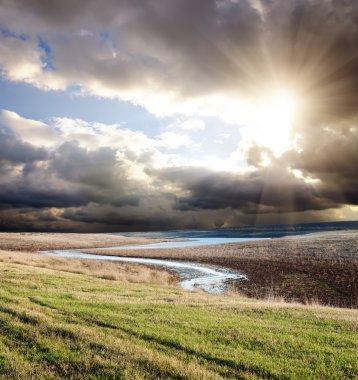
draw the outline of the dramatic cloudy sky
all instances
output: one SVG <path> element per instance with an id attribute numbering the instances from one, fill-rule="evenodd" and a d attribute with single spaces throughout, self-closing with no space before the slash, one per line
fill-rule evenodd
<path id="1" fill-rule="evenodd" d="M 80 0 L 0 0 L 0 230 L 116 231 L 228 226 L 250 224 L 287 223 L 332 220 L 358 220 L 358 2 L 354 0 Z"/>

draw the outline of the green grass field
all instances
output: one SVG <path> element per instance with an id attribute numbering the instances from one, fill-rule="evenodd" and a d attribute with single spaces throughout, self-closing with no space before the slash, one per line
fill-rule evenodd
<path id="1" fill-rule="evenodd" d="M 176 287 L 105 280 L 89 276 L 18 264 L 0 263 L 0 376 L 5 379 L 50 379 L 54 378 L 81 379 L 247 379 L 265 378 L 280 379 L 337 379 L 356 378 L 358 338 L 357 324 L 358 310 L 353 310 L 263 302 L 231 296 L 214 296 L 201 293 L 187 293 Z"/>

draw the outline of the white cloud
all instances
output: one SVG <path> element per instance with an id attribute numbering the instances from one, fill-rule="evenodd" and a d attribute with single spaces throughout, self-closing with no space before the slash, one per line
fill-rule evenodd
<path id="1" fill-rule="evenodd" d="M 33 81 L 42 71 L 41 52 L 34 40 L 23 40 L 13 37 L 4 37 L 0 35 L 0 64 L 5 72 L 9 79 L 16 81 Z"/>
<path id="2" fill-rule="evenodd" d="M 20 81 L 28 83 L 45 90 L 64 90 L 70 83 L 62 73 L 56 73 L 52 71 L 44 71 L 46 64 L 41 60 L 44 53 L 39 47 L 36 38 L 29 38 L 23 39 L 11 36 L 5 37 L 0 35 L 0 67 L 3 75 L 7 78 L 13 81 Z"/>
<path id="3" fill-rule="evenodd" d="M 158 144 L 157 142 L 158 146 L 161 146 L 168 149 L 176 149 L 180 147 L 187 147 L 193 145 L 193 141 L 192 140 L 188 135 L 174 132 L 172 131 L 168 131 L 159 135 Z"/>
<path id="4" fill-rule="evenodd" d="M 8 110 L 3 110 L 0 114 L 0 121 L 8 128 L 18 137 L 22 140 L 37 146 L 53 146 L 59 142 L 59 136 L 55 129 L 44 123 L 36 120 L 28 119 L 22 117 L 16 113 Z"/>
<path id="5" fill-rule="evenodd" d="M 141 181 L 145 181 L 150 185 L 151 179 L 146 172 L 150 168 L 160 169 L 167 166 L 186 165 L 190 164 L 190 160 L 176 154 L 168 153 L 167 150 L 174 149 L 185 146 L 189 146 L 193 143 L 188 136 L 172 132 L 164 133 L 156 139 L 151 138 L 141 131 L 133 131 L 120 124 L 106 124 L 95 122 L 88 122 L 80 119 L 62 118 L 55 118 L 45 123 L 40 121 L 24 118 L 12 111 L 4 110 L 0 114 L 0 122 L 20 140 L 36 146 L 44 146 L 53 150 L 67 142 L 75 142 L 80 147 L 89 151 L 95 151 L 102 148 L 109 148 L 115 151 L 117 159 L 125 165 L 129 177 Z"/>

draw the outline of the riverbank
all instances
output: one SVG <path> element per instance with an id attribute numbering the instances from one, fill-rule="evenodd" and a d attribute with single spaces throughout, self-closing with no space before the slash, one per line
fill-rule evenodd
<path id="1" fill-rule="evenodd" d="M 65 272 L 75 273 L 109 280 L 140 283 L 164 284 L 169 285 L 178 283 L 178 277 L 173 273 L 159 268 L 155 268 L 139 264 L 119 263 L 97 260 L 97 261 L 56 257 L 51 257 L 39 254 L 38 251 L 42 250 L 69 249 L 74 249 L 94 247 L 105 247 L 118 246 L 131 244 L 144 244 L 152 241 L 148 239 L 137 239 L 105 234 L 46 233 L 0 233 L 0 262 L 5 265 L 14 264 L 26 265 L 30 267 L 45 268 Z"/>
<path id="2" fill-rule="evenodd" d="M 21 233 L 15 232 L 0 232 L 0 249 L 12 251 L 35 252 L 43 250 L 68 249 L 90 248 L 101 247 L 124 246 L 132 244 L 138 245 L 152 243 L 153 239 L 127 237 L 118 235 L 104 234 L 97 234 L 91 233 L 87 234 L 75 233 L 37 233 L 25 232 Z M 164 239 L 157 239 L 158 242 L 166 240 Z"/>
<path id="3" fill-rule="evenodd" d="M 342 231 L 338 232 L 328 232 L 256 241 L 194 247 L 149 249 L 93 250 L 87 252 L 94 253 L 123 256 L 144 257 L 191 261 L 215 265 L 242 271 L 248 275 L 249 281 L 233 281 L 232 290 L 248 297 L 263 298 L 282 298 L 286 301 L 308 303 L 316 303 L 344 307 L 358 307 L 358 231 Z"/>
<path id="4" fill-rule="evenodd" d="M 248 275 L 248 281 L 231 281 L 231 291 L 245 296 L 258 298 L 281 299 L 292 302 L 313 303 L 354 308 L 358 307 L 358 231 L 343 232 L 329 232 L 250 242 L 231 243 L 214 246 L 151 249 L 91 250 L 87 253 L 151 258 L 181 260 L 210 264 L 240 271 Z M 153 243 L 158 240 L 101 234 L 76 234 L 0 233 L 0 259 L 5 260 L 9 251 L 13 261 L 19 260 L 19 254 L 42 250 L 122 246 Z M 57 267 L 81 273 L 93 273 L 97 276 L 104 276 L 139 281 L 151 281 L 171 284 L 176 277 L 163 270 L 145 267 L 134 264 L 95 263 L 85 260 L 46 258 L 33 253 L 30 257 L 24 258 L 22 262 L 36 261 L 36 265 L 42 265 L 52 268 L 55 262 Z"/>

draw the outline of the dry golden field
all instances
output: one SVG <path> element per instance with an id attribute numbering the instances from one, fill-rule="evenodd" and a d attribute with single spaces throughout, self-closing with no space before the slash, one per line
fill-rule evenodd
<path id="1" fill-rule="evenodd" d="M 100 247 L 134 244 L 144 244 L 148 241 L 144 239 L 135 240 L 130 238 L 113 236 L 102 234 L 78 234 L 48 233 L 0 233 L 0 262 L 7 263 L 12 263 L 82 274 L 113 280 L 162 284 L 172 284 L 176 282 L 176 276 L 167 271 L 138 264 L 120 263 L 105 261 L 96 261 L 45 256 L 38 254 L 38 250 L 63 249 L 77 248 Z"/>
<path id="2" fill-rule="evenodd" d="M 258 298 L 281 299 L 292 302 L 315 303 L 345 307 L 358 307 L 358 232 L 328 232 L 258 241 L 196 247 L 158 249 L 102 250 L 89 252 L 110 255 L 144 257 L 192 261 L 216 265 L 240 270 L 248 275 L 249 281 L 236 281 L 231 284 L 230 291 L 246 296 Z M 92 274 L 104 278 L 163 283 L 174 283 L 176 276 L 160 269 L 144 267 L 144 265 L 72 259 L 64 259 L 39 256 L 36 252 L 40 250 L 53 249 L 66 249 L 75 248 L 80 249 L 130 245 L 153 243 L 153 240 L 102 234 L 35 233 L 0 233 L 0 260 L 17 261 L 31 265 L 41 265 L 46 267 L 86 274 Z"/>
<path id="3" fill-rule="evenodd" d="M 232 284 L 232 289 L 244 295 L 257 298 L 282 298 L 288 301 L 296 301 L 306 303 L 316 302 L 334 306 L 349 307 L 358 307 L 358 231 L 329 232 L 272 239 L 259 241 L 197 247 L 141 250 L 98 251 L 98 253 L 112 255 L 161 258 L 169 258 L 180 260 L 194 261 L 222 266 L 243 271 L 249 276 L 249 281 L 237 281 Z"/>

